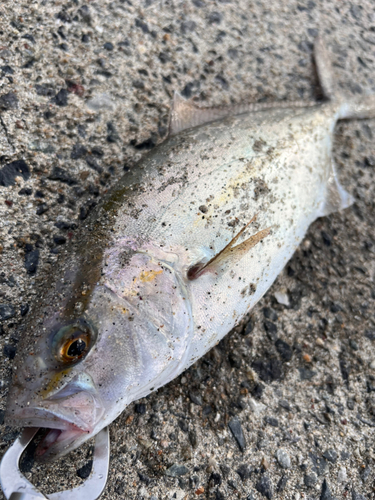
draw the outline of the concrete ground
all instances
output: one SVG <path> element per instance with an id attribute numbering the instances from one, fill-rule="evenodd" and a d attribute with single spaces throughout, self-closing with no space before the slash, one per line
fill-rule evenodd
<path id="1" fill-rule="evenodd" d="M 284 0 L 112 0 L 2 0 L 0 7 L 0 340 L 0 407 L 4 409 L 19 325 L 33 310 L 36 284 L 52 273 L 61 247 L 77 232 L 100 197 L 128 168 L 136 168 L 136 161 L 165 136 L 170 100 L 175 89 L 207 106 L 251 101 L 308 100 L 320 96 L 312 58 L 312 42 L 319 31 L 330 51 L 341 92 L 358 96 L 375 90 L 375 5 L 372 1 Z M 109 479 L 102 499 L 175 499 L 192 498 L 225 499 L 364 499 L 374 498 L 375 358 L 374 286 L 375 260 L 374 120 L 339 123 L 334 148 L 340 179 L 356 200 L 351 209 L 315 221 L 292 260 L 244 325 L 229 334 L 225 340 L 175 381 L 143 400 L 131 405 L 111 426 L 111 459 Z M 24 464 L 25 474 L 46 493 L 78 484 L 89 474 L 92 449 L 90 443 L 57 462 L 41 466 L 29 460 Z M 5 451 L 17 434 L 2 423 L 0 427 L 0 450 Z"/>

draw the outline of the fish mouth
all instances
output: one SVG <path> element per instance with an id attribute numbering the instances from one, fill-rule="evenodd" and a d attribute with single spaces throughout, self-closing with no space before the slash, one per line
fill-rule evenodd
<path id="1" fill-rule="evenodd" d="M 80 429 L 69 430 L 53 429 L 47 429 L 41 440 L 38 444 L 35 451 L 35 459 L 39 462 L 45 463 L 45 462 L 57 459 L 79 446 L 82 440 L 87 439 L 87 432 L 83 431 Z"/>
<path id="2" fill-rule="evenodd" d="M 104 413 L 104 406 L 93 384 L 82 386 L 77 379 L 73 379 L 62 388 L 44 399 L 34 399 L 26 402 L 22 396 L 9 399 L 6 414 L 6 420 L 8 425 L 19 427 L 38 427 L 46 429 L 46 432 L 36 449 L 36 458 L 41 461 L 52 460 L 59 458 L 77 447 L 87 439 L 89 435 L 93 434 Z"/>

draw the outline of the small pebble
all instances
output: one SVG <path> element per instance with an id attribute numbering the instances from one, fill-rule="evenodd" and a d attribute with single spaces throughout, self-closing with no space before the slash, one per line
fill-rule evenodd
<path id="1" fill-rule="evenodd" d="M 314 472 L 310 472 L 312 473 L 305 474 L 304 479 L 304 483 L 306 487 L 310 488 L 314 487 L 317 482 L 317 474 Z"/>
<path id="2" fill-rule="evenodd" d="M 0 320 L 6 320 L 11 318 L 15 316 L 16 312 L 15 309 L 11 304 L 3 303 L 4 304 L 0 304 Z"/>
<path id="3" fill-rule="evenodd" d="M 165 471 L 165 475 L 171 477 L 177 477 L 185 475 L 189 472 L 189 469 L 184 465 L 180 465 L 176 463 L 170 467 L 170 468 Z"/>
<path id="4" fill-rule="evenodd" d="M 331 492 L 326 479 L 324 479 L 322 486 L 321 494 L 320 496 L 320 500 L 338 500 L 333 495 Z"/>
<path id="5" fill-rule="evenodd" d="M 271 500 L 273 496 L 273 488 L 271 480 L 267 474 L 262 474 L 260 480 L 257 482 L 256 487 L 257 491 L 260 493 L 269 500 Z"/>
<path id="6" fill-rule="evenodd" d="M 325 458 L 332 463 L 336 463 L 338 456 L 337 452 L 332 448 L 330 448 L 323 452 L 323 457 Z"/>
<path id="7" fill-rule="evenodd" d="M 278 462 L 281 467 L 286 469 L 291 467 L 291 461 L 290 457 L 286 451 L 280 448 L 276 451 L 276 457 Z"/>
<path id="8" fill-rule="evenodd" d="M 245 438 L 243 433 L 241 423 L 238 417 L 234 417 L 229 421 L 228 426 L 232 433 L 241 451 L 245 451 L 246 445 Z"/>
<path id="9" fill-rule="evenodd" d="M 338 482 L 343 483 L 345 483 L 347 480 L 347 474 L 346 469 L 345 467 L 341 467 L 339 470 L 337 478 Z"/>

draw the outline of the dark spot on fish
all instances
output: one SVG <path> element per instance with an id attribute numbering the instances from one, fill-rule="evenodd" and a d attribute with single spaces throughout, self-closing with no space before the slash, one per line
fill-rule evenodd
<path id="1" fill-rule="evenodd" d="M 267 195 L 270 191 L 266 183 L 263 179 L 254 179 L 255 186 L 254 191 L 254 200 L 257 201 L 261 195 L 262 196 Z"/>
<path id="2" fill-rule="evenodd" d="M 265 141 L 261 139 L 259 139 L 255 141 L 253 145 L 253 150 L 256 152 L 261 152 L 266 145 L 267 145 Z"/>

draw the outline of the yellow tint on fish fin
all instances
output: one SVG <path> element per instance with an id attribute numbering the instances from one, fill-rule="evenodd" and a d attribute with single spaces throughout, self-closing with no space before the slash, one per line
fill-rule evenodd
<path id="1" fill-rule="evenodd" d="M 271 228 L 266 228 L 251 236 L 239 244 L 235 246 L 235 244 L 252 222 L 256 221 L 257 215 L 255 215 L 238 233 L 222 250 L 205 264 L 196 264 L 189 269 L 187 275 L 190 280 L 196 279 L 207 270 L 217 270 L 227 263 L 228 265 L 232 266 L 246 254 L 253 247 L 267 236 L 269 235 Z"/>

